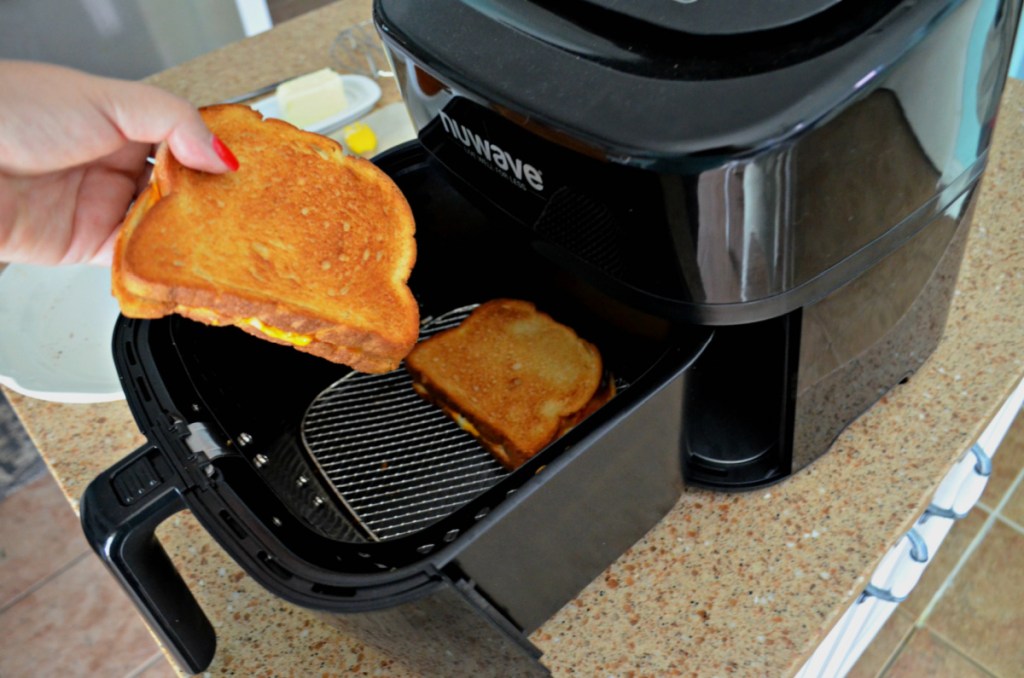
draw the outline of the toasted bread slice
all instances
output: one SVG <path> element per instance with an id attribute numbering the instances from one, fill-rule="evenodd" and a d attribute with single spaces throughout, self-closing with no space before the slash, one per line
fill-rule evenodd
<path id="1" fill-rule="evenodd" d="M 394 370 L 415 343 L 419 329 L 418 306 L 407 284 L 416 256 L 413 218 L 409 205 L 393 181 L 369 161 L 345 155 L 332 139 L 300 130 L 283 121 L 267 119 L 243 105 L 217 105 L 200 111 L 209 127 L 239 157 L 240 169 L 222 176 L 191 170 L 178 163 L 164 145 L 158 150 L 152 180 L 128 214 L 117 241 L 112 272 L 112 289 L 126 317 L 155 318 L 174 313 L 212 325 L 233 325 L 263 339 L 290 346 L 369 373 Z"/>
<path id="2" fill-rule="evenodd" d="M 498 299 L 479 305 L 463 323 L 419 343 L 404 361 L 418 393 L 438 406 L 483 444 L 507 468 L 513 471 L 613 396 L 613 383 L 605 378 L 599 349 L 525 300 Z"/>

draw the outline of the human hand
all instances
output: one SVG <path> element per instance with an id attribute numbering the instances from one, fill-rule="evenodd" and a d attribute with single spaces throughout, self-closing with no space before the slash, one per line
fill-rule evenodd
<path id="1" fill-rule="evenodd" d="M 0 261 L 45 264 L 110 263 L 116 231 L 134 197 L 148 180 L 146 159 L 154 144 L 166 141 L 178 161 L 191 168 L 217 174 L 238 168 L 233 154 L 209 131 L 196 109 L 186 101 L 150 85 L 99 77 L 66 68 L 38 63 L 0 60 L 0 205 Z"/>

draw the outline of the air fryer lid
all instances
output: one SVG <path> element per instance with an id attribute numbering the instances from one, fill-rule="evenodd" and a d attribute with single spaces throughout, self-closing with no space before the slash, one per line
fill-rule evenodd
<path id="1" fill-rule="evenodd" d="M 682 163 L 755 153 L 829 116 L 911 50 L 925 29 L 947 12 L 952 0 L 867 0 L 863 2 L 819 0 L 797 2 L 659 3 L 570 2 L 490 0 L 435 0 L 425 12 L 421 3 L 375 0 L 374 19 L 395 61 L 407 100 L 414 83 L 413 65 L 442 83 L 453 94 L 469 98 L 574 146 L 587 145 L 596 153 L 648 169 L 676 171 Z M 757 13 L 726 11 L 742 4 L 757 9 Z"/>

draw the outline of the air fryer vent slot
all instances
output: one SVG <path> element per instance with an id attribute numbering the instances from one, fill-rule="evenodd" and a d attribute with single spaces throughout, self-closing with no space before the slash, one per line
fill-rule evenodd
<path id="1" fill-rule="evenodd" d="M 536 233 L 610 275 L 620 279 L 623 274 L 622 249 L 622 227 L 608 207 L 595 198 L 573 189 L 562 187 L 556 191 L 533 227 Z"/>
<path id="2" fill-rule="evenodd" d="M 382 541 L 412 534 L 448 516 L 498 482 L 509 473 L 479 443 L 433 405 L 429 404 L 414 391 L 409 375 L 403 367 L 381 376 L 351 372 L 321 393 L 308 408 L 302 424 L 303 441 L 324 476 L 336 492 L 338 498 L 370 539 Z M 420 339 L 459 325 L 476 306 L 466 306 L 422 322 Z"/>

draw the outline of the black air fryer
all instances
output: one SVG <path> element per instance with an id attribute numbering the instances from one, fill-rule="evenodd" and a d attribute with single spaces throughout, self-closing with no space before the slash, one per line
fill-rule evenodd
<path id="1" fill-rule="evenodd" d="M 614 399 L 516 471 L 506 472 L 466 433 L 414 393 L 404 370 L 370 377 L 229 328 L 211 328 L 175 316 L 154 321 L 118 320 L 114 355 L 130 407 L 148 443 L 92 482 L 81 503 L 83 525 L 93 545 L 185 668 L 200 672 L 214 656 L 215 633 L 152 534 L 158 522 L 187 507 L 247 572 L 272 592 L 315 611 L 426 675 L 462 675 L 469 657 L 485 658 L 500 676 L 545 672 L 527 637 L 654 525 L 676 502 L 684 484 L 741 491 L 781 480 L 822 455 L 845 426 L 924 362 L 942 335 L 1007 67 L 1020 3 L 1012 0 L 803 0 L 755 2 L 436 0 L 428 3 L 376 0 L 374 15 L 420 138 L 375 159 L 403 190 L 417 219 L 418 261 L 410 283 L 421 307 L 423 337 L 461 322 L 476 304 L 497 297 L 526 298 L 598 346 L 619 390 Z"/>

